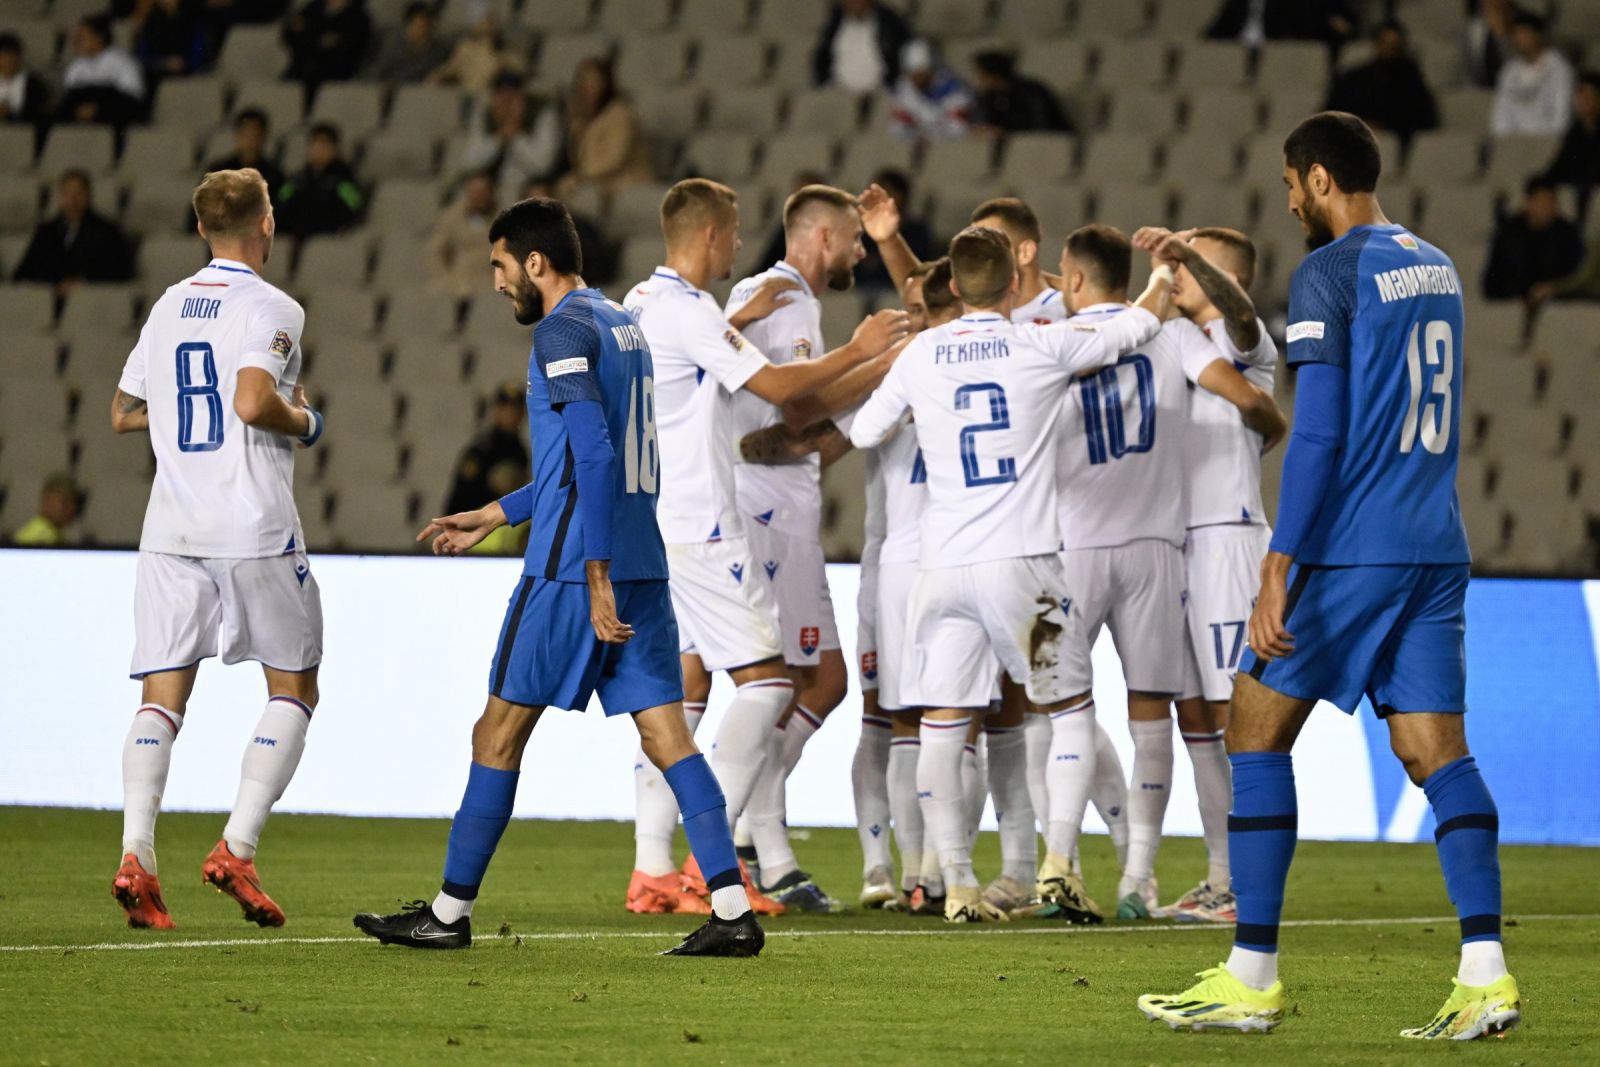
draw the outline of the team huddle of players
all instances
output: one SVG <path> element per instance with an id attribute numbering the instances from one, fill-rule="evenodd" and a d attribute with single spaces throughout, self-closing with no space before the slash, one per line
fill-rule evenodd
<path id="1" fill-rule="evenodd" d="M 750 897 L 759 912 L 839 909 L 799 865 L 785 826 L 785 783 L 812 736 L 845 696 L 846 677 L 821 548 L 821 469 L 854 447 L 868 450 L 867 531 L 859 605 L 859 681 L 866 707 L 851 776 L 863 853 L 862 904 L 970 922 L 1040 914 L 1088 924 L 1103 919 L 1077 864 L 1077 841 L 1090 800 L 1109 826 L 1122 866 L 1115 914 L 1235 921 L 1226 847 L 1231 785 L 1221 730 L 1270 533 L 1260 495 L 1260 456 L 1287 432 L 1270 390 L 1277 352 L 1246 294 L 1256 263 L 1250 239 L 1231 229 L 1121 231 L 1091 224 L 1067 235 L 1056 275 L 1045 274 L 1040 224 L 1024 201 L 1004 197 L 980 204 L 943 258 L 921 264 L 899 236 L 896 205 L 876 186 L 859 196 L 819 184 L 796 191 L 784 205 L 785 258 L 736 286 L 722 309 L 706 288 L 729 275 L 740 243 L 736 191 L 703 178 L 675 184 L 661 206 L 667 260 L 624 298 L 652 350 L 661 475 L 658 508 L 683 659 L 687 718 L 697 727 L 715 672 L 728 672 L 736 687 L 710 757 L 737 826 Z M 679 869 L 670 850 L 677 809 L 659 771 L 637 758 L 637 853 L 626 906 L 635 912 L 709 912 L 694 860 Z M 1161 908 L 1153 870 L 1173 776 L 1173 706 L 1194 770 L 1211 869 L 1197 886 Z M 820 292 L 850 288 L 864 233 L 878 244 L 904 305 L 869 316 L 846 342 L 822 337 Z M 1093 709 L 1089 646 L 1108 627 L 1125 671 L 1135 756 L 1130 781 Z M 999 821 L 1003 868 L 984 886 L 974 872 L 970 850 L 987 796 Z M 1148 252 L 1155 266 L 1148 289 L 1130 303 L 1132 257 Z"/>

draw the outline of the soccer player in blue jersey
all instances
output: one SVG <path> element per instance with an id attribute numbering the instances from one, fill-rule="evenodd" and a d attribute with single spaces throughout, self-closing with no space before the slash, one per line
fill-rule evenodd
<path id="1" fill-rule="evenodd" d="M 607 715 L 631 714 L 646 754 L 662 771 L 680 807 L 689 841 L 711 893 L 712 917 L 668 955 L 755 956 L 764 942 L 743 887 L 719 785 L 685 723 L 677 625 L 669 597 L 666 555 L 655 517 L 659 468 L 654 411 L 653 365 L 647 340 L 628 312 L 582 282 L 579 241 L 570 215 L 559 201 L 535 197 L 510 206 L 496 218 L 489 231 L 496 290 L 510 297 L 518 323 L 534 325 L 527 402 L 535 468 L 532 483 L 478 510 L 435 519 L 417 537 L 433 539 L 434 554 L 460 555 L 501 525 L 531 523 L 523 577 L 513 592 L 490 671 L 488 704 L 473 730 L 473 757 L 463 800 L 451 827 L 441 891 L 433 903 L 386 916 L 357 914 L 354 925 L 386 944 L 459 949 L 471 944 L 470 915 L 490 860 L 511 816 L 523 749 L 545 707 L 582 710 L 596 693 Z"/>
<path id="2" fill-rule="evenodd" d="M 1277 521 L 1235 686 L 1226 738 L 1234 781 L 1229 837 L 1238 920 L 1231 956 L 1184 993 L 1140 997 L 1140 1011 L 1175 1028 L 1269 1030 L 1283 1019 L 1286 1001 L 1277 973 L 1277 941 L 1286 880 L 1295 845 L 1297 814 L 1291 747 L 1318 699 L 1352 713 L 1365 694 L 1388 727 L 1393 750 L 1434 809 L 1439 863 L 1460 921 L 1461 957 L 1453 992 L 1429 1024 L 1401 1032 L 1407 1038 L 1467 1040 L 1509 1029 L 1520 1021 L 1519 991 L 1505 964 L 1501 941 L 1501 896 L 1496 807 L 1465 741 L 1465 609 L 1470 559 L 1456 493 L 1463 341 L 1461 280 L 1447 255 L 1386 218 L 1374 194 L 1381 164 L 1376 139 L 1359 118 L 1325 111 L 1300 123 L 1284 142 L 1284 180 L 1312 250 L 1292 276 L 1287 361 L 1298 369 L 1298 396 Z"/>

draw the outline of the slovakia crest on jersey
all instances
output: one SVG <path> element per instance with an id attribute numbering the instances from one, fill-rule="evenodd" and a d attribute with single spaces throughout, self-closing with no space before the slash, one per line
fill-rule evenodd
<path id="1" fill-rule="evenodd" d="M 795 360 L 805 360 L 810 358 L 811 354 L 811 344 L 808 338 L 797 338 L 794 342 L 792 348 L 792 358 Z"/>
<path id="2" fill-rule="evenodd" d="M 820 632 L 818 627 L 801 627 L 800 632 L 800 648 L 805 655 L 809 656 L 815 653 L 820 643 Z"/>
<path id="3" fill-rule="evenodd" d="M 876 680 L 878 673 L 878 655 L 876 651 L 868 651 L 861 654 L 861 673 L 863 678 L 867 680 Z"/>

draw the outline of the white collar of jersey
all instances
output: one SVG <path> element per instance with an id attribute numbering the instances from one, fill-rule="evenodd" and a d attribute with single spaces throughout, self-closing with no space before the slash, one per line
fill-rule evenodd
<path id="1" fill-rule="evenodd" d="M 1107 314 L 1125 311 L 1132 305 L 1124 303 L 1106 302 L 1088 306 L 1081 309 L 1074 314 L 1078 316 L 1094 314 Z"/>
<path id="2" fill-rule="evenodd" d="M 685 279 L 675 270 L 663 265 L 656 268 L 652 273 L 652 277 L 675 281 L 692 296 L 699 298 L 701 291 Z"/>
<path id="3" fill-rule="evenodd" d="M 782 259 L 773 266 L 772 270 L 795 280 L 806 295 L 814 298 L 815 294 L 803 275 L 794 267 Z"/>
<path id="4" fill-rule="evenodd" d="M 967 323 L 998 322 L 1004 322 L 1008 321 L 1005 317 L 990 311 L 971 312 L 960 316 L 959 321 Z"/>
<path id="5" fill-rule="evenodd" d="M 207 269 L 214 269 L 231 272 L 251 274 L 252 276 L 256 273 L 241 262 L 216 257 L 207 264 Z"/>

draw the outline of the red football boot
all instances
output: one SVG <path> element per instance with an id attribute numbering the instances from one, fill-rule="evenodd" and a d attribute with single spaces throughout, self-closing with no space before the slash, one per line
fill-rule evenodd
<path id="1" fill-rule="evenodd" d="M 262 889 L 253 860 L 241 860 L 232 854 L 224 840 L 220 840 L 202 865 L 203 879 L 240 904 L 246 920 L 254 922 L 262 927 L 282 927 L 286 920 L 282 910 Z"/>
<path id="2" fill-rule="evenodd" d="M 739 860 L 739 865 L 743 882 L 751 908 L 757 915 L 776 916 L 784 914 L 785 908 L 783 904 L 764 895 L 754 883 L 743 860 Z M 691 855 L 679 873 L 686 888 L 692 888 L 698 895 L 709 897 L 710 891 L 705 882 L 697 860 Z"/>
<path id="3" fill-rule="evenodd" d="M 649 876 L 636 869 L 632 873 L 625 907 L 630 911 L 641 914 L 679 913 L 684 914 L 711 914 L 711 909 L 704 899 L 690 890 L 676 871 L 660 876 Z"/>
<path id="4" fill-rule="evenodd" d="M 175 925 L 164 903 L 158 877 L 145 871 L 135 854 L 127 853 L 113 882 L 113 895 L 126 912 L 128 925 L 133 928 L 174 929 Z"/>

